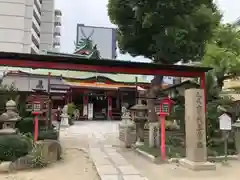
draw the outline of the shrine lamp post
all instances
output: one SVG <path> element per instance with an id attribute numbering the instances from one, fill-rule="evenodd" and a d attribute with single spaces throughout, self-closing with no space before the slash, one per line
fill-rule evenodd
<path id="1" fill-rule="evenodd" d="M 38 121 L 39 121 L 38 117 L 41 113 L 42 115 L 41 106 L 41 102 L 39 101 L 34 101 L 33 104 L 33 109 L 32 113 L 35 117 L 34 122 L 34 141 L 37 141 L 38 139 L 38 135 L 39 125 Z"/>
<path id="2" fill-rule="evenodd" d="M 161 134 L 160 138 L 162 139 L 160 139 L 161 145 L 161 159 L 164 161 L 166 159 L 166 155 L 165 140 L 165 118 L 168 114 L 169 116 L 170 109 L 171 107 L 174 103 L 174 101 L 173 101 L 168 97 L 165 98 L 160 100 L 160 105 L 159 110 L 155 110 L 158 112 L 159 116 L 160 124 Z"/>

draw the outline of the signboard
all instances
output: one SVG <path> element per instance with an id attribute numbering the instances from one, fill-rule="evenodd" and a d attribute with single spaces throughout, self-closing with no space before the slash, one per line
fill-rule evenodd
<path id="1" fill-rule="evenodd" d="M 231 117 L 225 113 L 223 114 L 219 117 L 219 126 L 220 130 L 231 130 L 232 128 L 232 126 Z"/>
<path id="2" fill-rule="evenodd" d="M 162 112 L 164 113 L 168 113 L 169 111 L 169 104 L 164 104 L 166 103 L 162 104 Z"/>
<path id="3" fill-rule="evenodd" d="M 112 28 L 100 27 L 93 26 L 89 26 L 82 24 L 78 24 L 77 27 L 77 33 L 76 42 L 82 41 L 82 39 L 86 39 L 87 38 L 92 41 L 93 45 L 97 45 L 97 50 L 98 48 L 101 57 L 104 58 L 111 59 L 115 59 L 117 54 L 116 53 L 117 46 L 116 39 L 116 29 Z"/>
<path id="4" fill-rule="evenodd" d="M 83 116 L 87 116 L 88 114 L 88 106 L 89 105 L 85 104 L 83 106 Z"/>
<path id="5" fill-rule="evenodd" d="M 34 102 L 33 107 L 33 111 L 40 111 L 41 110 L 41 106 L 40 102 Z"/>
<path id="6" fill-rule="evenodd" d="M 88 119 L 91 120 L 93 119 L 93 105 L 94 104 L 90 103 L 88 105 Z"/>

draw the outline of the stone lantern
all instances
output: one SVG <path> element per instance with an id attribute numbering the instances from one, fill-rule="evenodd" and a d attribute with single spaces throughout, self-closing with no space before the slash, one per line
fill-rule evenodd
<path id="1" fill-rule="evenodd" d="M 233 129 L 235 133 L 235 144 L 238 154 L 239 160 L 240 158 L 240 119 L 239 119 L 233 124 L 232 125 Z"/>
<path id="2" fill-rule="evenodd" d="M 130 108 L 130 109 L 132 112 L 132 116 L 133 120 L 136 124 L 137 141 L 136 144 L 137 146 L 142 145 L 143 145 L 144 141 L 144 126 L 147 120 L 147 114 L 148 110 L 147 106 L 142 104 L 139 101 L 138 104 L 135 105 Z"/>
<path id="3" fill-rule="evenodd" d="M 1 115 L 0 118 L 0 122 L 2 122 L 3 126 L 2 124 L 2 129 L 0 130 L 0 134 L 11 134 L 16 133 L 15 126 L 16 124 L 21 118 L 17 112 L 16 111 L 16 103 L 12 100 L 11 100 L 6 103 L 6 112 Z"/>
<path id="4" fill-rule="evenodd" d="M 131 119 L 130 112 L 126 109 L 123 114 L 122 116 L 122 120 L 120 124 L 119 125 L 119 139 L 125 143 L 125 147 L 128 148 L 130 148 L 132 144 L 134 144 L 136 141 L 136 134 L 132 132 L 135 130 L 135 125 L 133 121 Z"/>

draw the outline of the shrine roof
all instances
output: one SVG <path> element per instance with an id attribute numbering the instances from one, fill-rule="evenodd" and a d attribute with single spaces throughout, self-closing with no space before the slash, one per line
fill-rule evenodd
<path id="1" fill-rule="evenodd" d="M 91 83 L 81 82 L 69 82 L 65 81 L 65 84 L 70 86 L 73 87 L 78 87 L 76 88 L 80 87 L 87 88 L 85 87 L 89 88 L 102 89 L 120 89 L 118 88 L 125 87 L 133 88 L 137 87 L 133 85 L 131 86 L 132 85 L 118 84 L 111 84 L 99 83 L 95 82 Z"/>
<path id="2" fill-rule="evenodd" d="M 123 73 L 136 72 L 139 74 L 144 74 L 148 75 L 155 74 L 169 75 L 188 76 L 187 73 L 191 73 L 191 76 L 200 75 L 196 73 L 206 72 L 212 69 L 208 67 L 188 66 L 178 65 L 167 65 L 151 63 L 133 62 L 124 61 L 108 59 L 90 59 L 78 57 L 71 57 L 63 55 L 61 56 L 55 56 L 39 54 L 14 53 L 11 52 L 0 52 L 0 65 L 8 66 L 9 65 L 18 67 L 45 68 L 64 70 L 62 69 L 71 70 L 95 71 L 100 71 L 106 73 L 122 72 Z"/>
<path id="3" fill-rule="evenodd" d="M 194 82 L 190 80 L 188 80 L 174 85 L 169 86 L 161 90 L 161 92 L 171 91 L 172 90 L 182 87 L 187 87 L 185 88 L 189 87 L 193 87 L 198 88 L 201 86 L 199 84 Z"/>
<path id="4" fill-rule="evenodd" d="M 27 68 L 7 67 L 1 67 L 0 65 L 0 70 L 4 72 L 15 71 L 16 71 L 28 74 L 26 75 L 41 76 L 48 76 L 48 73 L 51 72 L 51 76 L 53 77 L 54 76 L 70 79 L 74 79 L 81 80 L 92 78 L 98 76 L 102 76 L 107 78 L 115 82 L 130 83 L 135 83 L 135 79 L 136 75 L 126 74 L 120 74 L 114 73 L 116 74 L 104 73 L 91 72 L 63 70 L 47 69 L 35 69 Z M 138 76 L 138 83 L 150 83 L 150 81 L 140 76 Z"/>

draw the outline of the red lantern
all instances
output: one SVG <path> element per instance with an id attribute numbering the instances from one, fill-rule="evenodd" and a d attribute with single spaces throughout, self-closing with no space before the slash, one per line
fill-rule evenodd
<path id="1" fill-rule="evenodd" d="M 165 98 L 160 101 L 160 102 L 159 121 L 160 119 L 161 133 L 160 139 L 161 145 L 161 157 L 164 162 L 166 158 L 165 141 L 165 118 L 168 114 L 169 116 L 171 106 L 174 104 L 174 101 L 173 101 L 168 97 Z"/>
<path id="2" fill-rule="evenodd" d="M 32 114 L 35 115 L 34 124 L 34 141 L 37 141 L 38 137 L 38 117 L 41 113 L 42 115 L 42 113 L 41 109 L 42 111 L 41 102 L 39 101 L 34 101 L 33 104 L 33 109 Z"/>
<path id="3" fill-rule="evenodd" d="M 173 101 L 168 97 L 165 98 L 160 101 L 160 113 L 159 111 L 160 116 L 165 116 L 169 115 L 170 111 L 171 108 L 174 103 L 174 101 Z"/>

